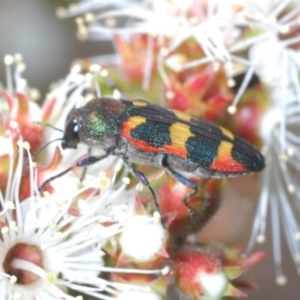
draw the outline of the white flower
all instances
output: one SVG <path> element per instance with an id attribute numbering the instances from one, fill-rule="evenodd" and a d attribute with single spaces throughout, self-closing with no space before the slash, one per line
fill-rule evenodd
<path id="1" fill-rule="evenodd" d="M 113 299 L 108 296 L 103 296 L 105 291 L 118 295 L 133 288 L 142 291 L 146 288 L 111 282 L 100 277 L 102 272 L 133 272 L 138 273 L 139 271 L 127 269 L 117 269 L 105 267 L 102 249 L 109 240 L 115 240 L 115 236 L 119 233 L 124 223 L 115 218 L 120 216 L 120 210 L 129 218 L 132 212 L 128 212 L 128 207 L 132 207 L 134 200 L 126 195 L 123 183 L 117 189 L 114 183 L 116 173 L 112 174 L 110 187 L 105 186 L 109 192 L 101 191 L 101 195 L 90 195 L 77 203 L 78 196 L 92 186 L 87 184 L 82 189 L 78 189 L 78 182 L 74 180 L 72 189 L 60 194 L 61 198 L 56 195 L 40 196 L 36 184 L 36 172 L 33 166 L 27 144 L 19 140 L 19 148 L 18 153 L 14 152 L 11 136 L 8 140 L 10 144 L 9 154 L 10 162 L 9 176 L 6 186 L 5 194 L 0 193 L 0 201 L 2 209 L 0 213 L 1 236 L 0 241 L 0 299 L 76 299 L 68 294 L 69 289 L 73 290 L 78 295 L 91 295 L 99 299 Z M 20 202 L 19 193 L 25 176 L 29 176 L 31 193 L 30 197 Z M 28 157 L 29 174 L 24 176 L 23 157 Z M 150 274 L 157 274 L 161 270 L 140 270 L 141 273 Z M 110 218 L 113 222 L 109 226 L 101 224 Z M 128 195 L 134 195 L 131 190 Z M 12 164 L 16 158 L 16 165 Z M 115 210 L 118 205 L 119 210 Z"/>
<path id="2" fill-rule="evenodd" d="M 264 118 L 261 125 L 261 135 L 264 143 L 263 152 L 266 157 L 266 169 L 263 173 L 262 189 L 249 248 L 250 250 L 256 240 L 259 244 L 265 240 L 266 219 L 268 206 L 270 207 L 272 229 L 273 233 L 273 251 L 276 270 L 276 282 L 282 286 L 287 280 L 282 269 L 283 258 L 282 254 L 281 225 L 285 235 L 292 257 L 299 273 L 300 271 L 299 212 L 300 190 L 296 181 L 299 175 L 300 158 L 298 154 L 300 130 L 299 124 L 300 110 L 300 88 L 299 77 L 300 67 L 299 62 L 300 56 L 298 44 L 300 40 L 297 35 L 293 35 L 299 28 L 299 22 L 296 18 L 300 7 L 291 1 L 269 1 L 256 3 L 252 1 L 245 1 L 250 23 L 262 30 L 261 37 L 257 35 L 256 40 L 250 48 L 250 59 L 254 65 L 254 70 L 269 91 L 271 105 Z"/>
<path id="3" fill-rule="evenodd" d="M 240 16 L 239 23 L 252 30 L 254 34 L 233 46 L 232 51 L 242 50 L 248 49 L 249 53 L 248 60 L 249 66 L 242 89 L 236 95 L 233 105 L 237 104 L 239 97 L 243 92 L 254 73 L 258 76 L 261 82 L 271 89 L 281 87 L 281 89 L 289 85 L 293 87 L 298 98 L 300 89 L 299 82 L 296 74 L 299 72 L 299 51 L 298 46 L 300 39 L 296 34 L 299 29 L 299 22 L 297 18 L 299 7 L 295 2 L 290 0 L 284 1 L 271 0 L 267 1 L 246 0 L 240 2 L 244 8 Z M 272 97 L 272 102 L 277 100 Z M 279 99 L 280 103 L 284 100 Z"/>
<path id="4" fill-rule="evenodd" d="M 10 154 L 10 168 L 8 181 L 6 187 L 5 195 L 1 194 L 0 200 L 2 209 L 0 218 L 1 222 L 0 257 L 1 264 L 0 283 L 0 292 L 1 298 L 16 298 L 18 294 L 27 299 L 63 299 L 67 298 L 68 293 L 66 288 L 71 288 L 79 293 L 92 294 L 101 299 L 101 291 L 111 284 L 98 277 L 103 266 L 103 259 L 100 254 L 101 247 L 106 243 L 107 239 L 114 235 L 118 230 L 118 226 L 112 226 L 107 232 L 99 222 L 100 216 L 94 216 L 94 211 L 88 211 L 77 217 L 71 215 L 68 211 L 75 195 L 70 191 L 64 202 L 51 197 L 39 197 L 35 183 L 35 174 L 28 150 L 23 150 L 22 141 L 19 141 L 19 154 L 14 154 L 11 145 Z M 20 202 L 19 195 L 19 188 L 22 180 L 23 164 L 23 156 L 26 152 L 29 162 L 32 196 Z M 14 155 L 19 157 L 15 166 L 13 165 Z"/>
<path id="5" fill-rule="evenodd" d="M 263 174 L 262 183 L 261 194 L 249 247 L 250 250 L 256 240 L 259 244 L 265 241 L 265 233 L 267 221 L 267 209 L 270 208 L 270 213 L 273 238 L 273 251 L 276 270 L 276 282 L 281 285 L 285 284 L 287 280 L 284 274 L 282 265 L 284 261 L 282 253 L 282 242 L 281 236 L 282 227 L 293 259 L 299 274 L 300 270 L 300 226 L 299 222 L 300 212 L 299 208 L 300 202 L 300 191 L 298 185 L 300 158 L 299 154 L 300 138 L 300 129 L 299 125 L 300 111 L 299 104 L 294 102 L 287 108 L 284 115 L 282 110 L 274 109 L 267 113 L 262 128 L 262 134 L 266 142 L 264 149 L 267 167 Z"/>
<path id="6" fill-rule="evenodd" d="M 216 64 L 216 69 L 219 62 L 223 63 L 228 77 L 228 84 L 233 86 L 233 66 L 232 61 L 236 60 L 235 56 L 231 54 L 230 46 L 234 43 L 240 31 L 235 25 L 237 11 L 233 6 L 215 1 L 183 1 L 151 0 L 148 4 L 138 1 L 119 1 L 107 2 L 85 0 L 67 9 L 60 8 L 57 13 L 61 17 L 68 17 L 85 15 L 76 19 L 79 37 L 102 40 L 112 38 L 114 34 L 120 34 L 126 39 L 136 34 L 148 34 L 148 39 L 146 60 L 144 71 L 144 80 L 143 85 L 145 89 L 149 88 L 152 62 L 158 65 L 158 69 L 165 84 L 169 84 L 168 74 L 165 70 L 166 64 L 169 68 L 179 71 L 210 63 Z M 193 38 L 203 50 L 206 56 L 200 59 L 183 63 L 169 57 L 182 43 Z M 112 54 L 90 59 L 106 65 L 117 64 L 120 60 L 117 54 Z M 160 41 L 161 50 L 155 63 L 153 62 L 154 38 Z M 248 65 L 247 61 L 241 58 L 237 58 L 237 63 Z"/>

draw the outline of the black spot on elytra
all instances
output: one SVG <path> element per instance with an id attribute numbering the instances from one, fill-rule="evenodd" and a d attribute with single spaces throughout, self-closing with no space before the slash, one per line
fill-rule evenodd
<path id="1" fill-rule="evenodd" d="M 165 145 L 171 144 L 171 141 L 169 133 L 169 125 L 150 121 L 147 121 L 147 122 L 139 125 L 135 128 L 131 130 L 131 137 L 135 139 L 140 140 L 147 142 L 147 144 L 153 147 L 159 148 L 164 146 Z"/>

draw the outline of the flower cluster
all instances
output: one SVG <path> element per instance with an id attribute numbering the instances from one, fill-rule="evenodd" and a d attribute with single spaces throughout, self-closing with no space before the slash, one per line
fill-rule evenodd
<path id="1" fill-rule="evenodd" d="M 127 299 L 131 293 L 154 295 L 159 299 L 159 294 L 144 284 L 134 285 L 123 280 L 120 274 L 132 273 L 136 276 L 151 276 L 157 279 L 164 276 L 162 271 L 165 261 L 148 270 L 142 267 L 133 269 L 129 263 L 122 269 L 121 257 L 126 253 L 126 241 L 131 221 L 138 220 L 139 228 L 153 226 L 162 237 L 158 241 L 155 249 L 149 249 L 149 255 L 142 260 L 156 260 L 150 255 L 166 244 L 167 236 L 160 223 L 154 223 L 154 219 L 149 215 L 140 220 L 135 197 L 136 191 L 135 187 L 127 188 L 130 180 L 118 160 L 111 157 L 98 166 L 98 170 L 90 170 L 80 183 L 80 174 L 68 174 L 48 185 L 42 191 L 38 189 L 47 178 L 74 162 L 74 157 L 63 155 L 57 146 L 53 151 L 52 159 L 45 167 L 41 153 L 36 153 L 49 138 L 48 127 L 41 126 L 41 122 L 50 122 L 55 125 L 60 123 L 64 111 L 61 107 L 74 105 L 74 101 L 88 94 L 89 82 L 93 80 L 92 74 L 80 75 L 78 66 L 73 68 L 67 78 L 50 92 L 41 109 L 30 98 L 29 88 L 18 89 L 21 77 L 20 64 L 15 57 L 7 56 L 5 60 L 9 73 L 15 67 L 16 84 L 8 77 L 10 89 L 2 91 L 2 98 L 8 105 L 3 107 L 3 120 L 0 125 L 1 147 L 0 163 L 1 184 L 0 203 L 1 209 L 0 216 L 1 232 L 0 245 L 1 249 L 0 294 L 2 299 L 82 299 L 82 295 L 90 295 L 97 299 Z M 76 160 L 83 156 L 86 150 L 82 149 L 77 154 Z M 106 274 L 119 274 L 112 280 L 108 280 Z M 140 254 L 133 252 L 133 260 Z M 117 180 L 117 176 L 122 176 L 122 180 Z M 137 242 L 132 241 L 131 248 Z"/>
<path id="2" fill-rule="evenodd" d="M 219 299 L 224 296 L 239 297 L 246 296 L 241 288 L 255 289 L 256 285 L 237 278 L 246 270 L 259 262 L 263 257 L 262 253 L 249 254 L 255 243 L 264 241 L 267 222 L 267 208 L 270 206 L 277 283 L 282 285 L 287 281 L 282 266 L 281 226 L 296 266 L 300 271 L 299 192 L 297 181 L 299 174 L 299 119 L 300 115 L 299 56 L 299 6 L 293 0 L 243 1 L 169 0 L 134 1 L 120 1 L 82 0 L 66 9 L 57 9 L 60 17 L 77 17 L 78 38 L 111 39 L 117 53 L 91 58 L 74 64 L 65 79 L 52 85 L 40 107 L 35 100 L 38 95 L 37 90 L 30 88 L 22 75 L 25 68 L 21 55 L 6 56 L 4 60 L 7 77 L 6 88 L 0 92 L 0 152 L 0 297 L 6 299 L 145 299 L 161 300 L 173 293 L 188 299 Z M 160 209 L 159 214 L 149 193 L 134 177 L 120 159 L 110 156 L 86 169 L 74 168 L 69 172 L 62 172 L 91 155 L 101 155 L 101 149 L 90 149 L 85 145 L 79 145 L 77 150 L 61 150 L 57 143 L 61 141 L 65 121 L 71 109 L 84 106 L 88 101 L 103 95 L 113 98 L 141 98 L 221 124 L 262 150 L 266 157 L 266 168 L 261 175 L 256 174 L 251 177 L 255 187 L 261 186 L 259 196 L 249 190 L 249 178 L 244 181 L 240 197 L 246 197 L 253 202 L 259 197 L 257 212 L 248 248 L 223 246 L 216 242 L 204 243 L 198 233 L 200 229 L 205 229 L 225 201 L 226 193 L 237 185 L 231 180 L 188 178 L 198 186 L 198 192 L 190 199 L 187 208 L 182 201 L 191 190 L 163 172 L 148 166 L 136 166 L 147 178 L 156 194 Z M 231 231 L 220 223 L 218 229 L 229 236 Z M 233 216 L 227 217 L 233 225 Z M 208 235 L 206 242 L 214 238 Z"/>
<path id="3" fill-rule="evenodd" d="M 284 1 L 274 0 L 263 1 L 253 0 L 210 1 L 200 0 L 176 1 L 115 1 L 111 2 L 83 0 L 67 9 L 60 8 L 57 13 L 61 17 L 77 17 L 78 35 L 81 39 L 111 39 L 116 49 L 115 54 L 91 58 L 91 61 L 108 66 L 113 83 L 125 94 L 131 97 L 145 98 L 225 125 L 261 149 L 266 158 L 266 168 L 262 175 L 260 197 L 248 250 L 252 249 L 255 242 L 261 243 L 265 241 L 265 232 L 267 225 L 267 210 L 270 206 L 270 216 L 273 235 L 273 245 L 277 284 L 284 285 L 287 279 L 282 268 L 282 242 L 279 232 L 283 231 L 292 257 L 299 273 L 300 268 L 299 215 L 299 189 L 297 183 L 299 175 L 299 123 L 299 104 L 300 94 L 299 73 L 300 13 L 297 1 L 289 0 Z"/>
<path id="4" fill-rule="evenodd" d="M 60 141 L 63 122 L 71 108 L 81 105 L 100 94 L 99 87 L 105 86 L 107 71 L 94 65 L 75 64 L 64 80 L 54 85 L 40 108 L 34 101 L 32 91 L 22 76 L 24 62 L 20 55 L 4 57 L 7 70 L 7 89 L 2 90 L 1 101 L 6 104 L 1 108 L 0 137 L 1 146 L 0 165 L 1 188 L 0 199 L 0 248 L 0 296 L 5 299 L 84 299 L 89 296 L 95 299 L 164 299 L 168 287 L 174 286 L 178 293 L 194 299 L 204 296 L 211 300 L 224 296 L 243 296 L 240 287 L 256 288 L 252 283 L 245 284 L 236 279 L 242 272 L 261 260 L 263 255 L 259 253 L 240 259 L 241 249 L 232 254 L 227 249 L 215 248 L 201 249 L 195 245 L 178 246 L 179 240 L 188 232 L 192 232 L 203 226 L 219 205 L 220 181 L 201 182 L 202 190 L 190 202 L 196 212 L 195 223 L 191 223 L 190 216 L 180 197 L 184 195 L 186 189 L 164 176 L 150 175 L 156 183 L 164 222 L 154 210 L 153 201 L 142 190 L 141 184 L 135 181 L 119 159 L 110 157 L 83 171 L 76 168 L 44 186 L 45 181 L 88 155 L 89 151 L 83 144 L 76 152 L 76 156 L 55 146 L 55 142 Z M 178 187 L 183 192 L 179 195 L 172 195 Z M 184 273 L 182 267 L 187 270 L 191 268 L 192 272 Z M 171 196 L 174 202 L 168 201 Z"/>

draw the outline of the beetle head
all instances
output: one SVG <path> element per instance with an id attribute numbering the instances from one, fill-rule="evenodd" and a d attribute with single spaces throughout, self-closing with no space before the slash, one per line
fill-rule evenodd
<path id="1" fill-rule="evenodd" d="M 67 118 L 62 143 L 62 149 L 71 148 L 76 149 L 78 143 L 83 143 L 93 147 L 105 149 L 116 147 L 117 140 L 119 135 L 119 124 L 118 119 L 120 115 L 124 110 L 122 104 L 118 101 L 107 98 L 98 98 L 90 101 L 82 107 L 72 109 Z"/>

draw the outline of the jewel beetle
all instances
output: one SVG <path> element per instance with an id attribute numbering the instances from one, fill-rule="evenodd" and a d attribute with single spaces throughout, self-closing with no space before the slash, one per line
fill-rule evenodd
<path id="1" fill-rule="evenodd" d="M 192 192 L 183 199 L 184 203 L 188 209 L 192 213 L 188 205 L 188 200 L 197 193 L 197 185 L 179 172 L 187 172 L 200 177 L 213 177 L 218 178 L 239 176 L 251 172 L 261 171 L 265 166 L 264 156 L 250 144 L 232 133 L 228 130 L 211 122 L 191 116 L 182 112 L 161 107 L 143 100 L 117 100 L 103 96 L 90 101 L 82 107 L 72 109 L 67 117 L 61 145 L 63 149 L 71 148 L 76 149 L 80 142 L 92 147 L 104 149 L 105 154 L 100 156 L 88 156 L 62 172 L 48 179 L 39 187 L 40 192 L 50 182 L 77 167 L 85 167 L 93 164 L 111 155 L 120 156 L 136 178 L 149 189 L 155 202 L 156 208 L 159 212 L 156 196 L 145 175 L 130 164 L 133 163 L 158 166 L 163 168 L 178 181 L 192 189 Z"/>

